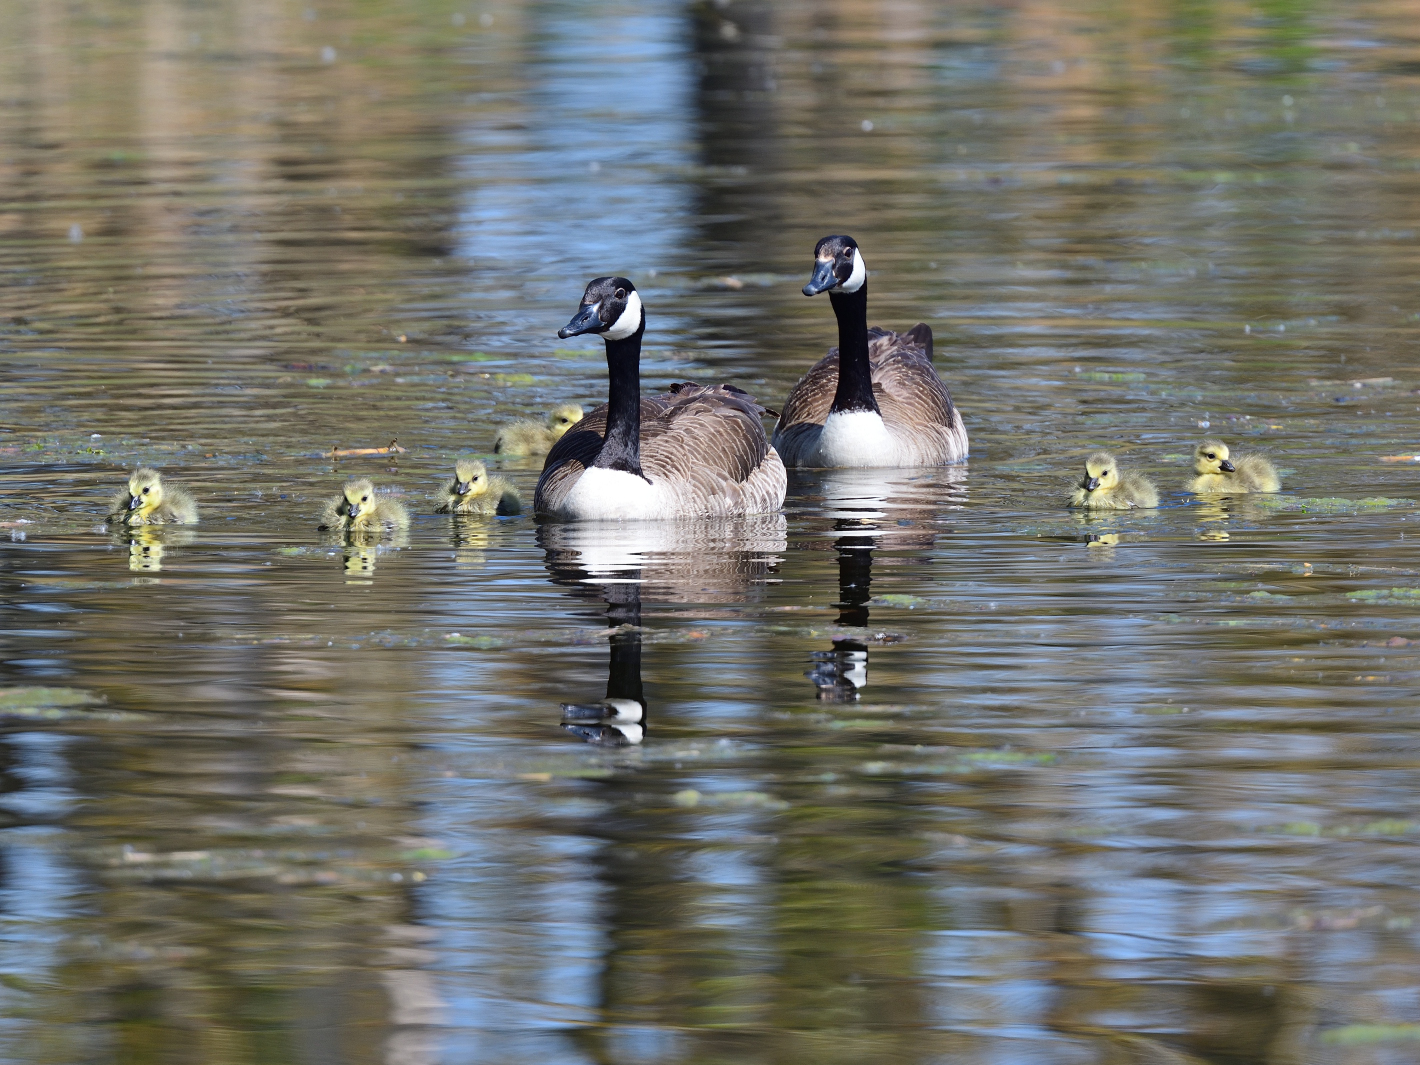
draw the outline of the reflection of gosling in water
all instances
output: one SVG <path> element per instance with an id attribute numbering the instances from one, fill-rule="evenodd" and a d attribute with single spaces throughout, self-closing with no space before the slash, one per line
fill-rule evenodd
<path id="1" fill-rule="evenodd" d="M 1194 468 L 1198 476 L 1191 481 L 1190 490 L 1198 494 L 1221 493 L 1276 492 L 1280 490 L 1280 480 L 1272 463 L 1261 455 L 1246 455 L 1233 460 L 1226 444 L 1217 439 L 1206 439 L 1196 447 Z"/>
<path id="2" fill-rule="evenodd" d="M 112 499 L 107 520 L 110 524 L 129 525 L 188 524 L 198 522 L 198 511 L 194 500 L 185 490 L 173 484 L 165 484 L 157 471 L 149 468 L 138 468 L 130 476 L 127 487 L 116 493 Z"/>
<path id="3" fill-rule="evenodd" d="M 556 408 L 549 414 L 545 424 L 530 420 L 516 421 L 500 429 L 495 439 L 493 447 L 494 453 L 512 456 L 522 456 L 546 454 L 555 442 L 583 417 L 583 408 L 574 404 L 567 404 Z"/>
<path id="4" fill-rule="evenodd" d="M 398 501 L 377 493 L 370 479 L 360 478 L 346 484 L 342 493 L 328 500 L 324 507 L 320 529 L 344 532 L 376 532 L 403 529 L 409 526 L 409 516 L 405 507 Z"/>
<path id="5" fill-rule="evenodd" d="M 502 477 L 488 475 L 485 464 L 480 460 L 464 459 L 456 463 L 454 477 L 446 486 L 436 513 L 485 516 L 502 515 L 515 515 L 521 512 L 521 498 L 516 488 Z"/>
<path id="6" fill-rule="evenodd" d="M 1154 508 L 1158 506 L 1157 490 L 1149 479 L 1139 474 L 1121 475 L 1117 462 L 1111 454 L 1100 451 L 1087 458 L 1084 476 L 1072 493 L 1069 506 L 1082 508 L 1118 510 L 1140 508 Z"/>

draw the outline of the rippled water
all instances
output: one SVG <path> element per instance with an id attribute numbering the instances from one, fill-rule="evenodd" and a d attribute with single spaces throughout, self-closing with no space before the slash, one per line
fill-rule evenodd
<path id="1" fill-rule="evenodd" d="M 0 3 L 0 534 L 0 1056 L 12 1062 L 522 1062 L 1403 1063 L 1420 1054 L 1417 486 L 1419 448 L 1420 12 L 1413 3 L 936 4 L 602 3 Z M 871 266 L 871 321 L 898 328 L 927 320 L 974 444 L 960 470 L 793 474 L 784 518 L 684 528 L 541 528 L 528 517 L 455 524 L 426 512 L 456 453 L 486 450 L 499 423 L 605 397 L 600 347 L 555 339 L 591 275 L 626 272 L 649 307 L 645 381 L 732 379 L 772 406 L 836 335 L 828 306 L 799 296 L 818 236 L 851 232 Z M 399 490 L 419 516 L 401 541 L 343 548 L 315 531 L 321 501 L 357 471 Z M 1276 499 L 1203 505 L 1180 491 L 1203 429 L 1274 457 L 1287 489 Z M 158 464 L 202 501 L 202 525 L 115 538 L 101 529 L 107 499 L 135 462 Z M 1165 506 L 1149 515 L 1082 518 L 1058 506 L 1086 453 L 1105 445 L 1160 480 Z M 643 744 L 561 727 L 559 706 L 641 691 L 649 709 Z M 321 453 L 397 440 L 403 454 L 331 460 Z M 537 461 L 502 464 L 530 497 Z"/>

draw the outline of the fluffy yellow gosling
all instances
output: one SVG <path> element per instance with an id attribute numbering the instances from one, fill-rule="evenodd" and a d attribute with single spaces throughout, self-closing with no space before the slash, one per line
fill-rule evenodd
<path id="1" fill-rule="evenodd" d="M 1158 506 L 1157 490 L 1149 479 L 1139 474 L 1122 475 L 1116 460 L 1110 453 L 1101 451 L 1090 455 L 1086 462 L 1084 476 L 1072 492 L 1069 505 L 1077 508 L 1118 510 L 1140 508 L 1154 508 Z"/>
<path id="2" fill-rule="evenodd" d="M 463 515 L 491 516 L 495 515 L 515 515 L 521 513 L 522 501 L 517 489 L 502 477 L 489 476 L 484 463 L 474 459 L 461 459 L 456 463 L 454 476 L 446 485 L 436 512 Z"/>
<path id="3" fill-rule="evenodd" d="M 187 491 L 176 485 L 163 482 L 159 473 L 151 468 L 139 467 L 130 476 L 126 488 L 120 489 L 112 498 L 107 521 L 111 524 L 126 525 L 190 524 L 198 521 L 198 510 L 195 502 Z"/>
<path id="4" fill-rule="evenodd" d="M 500 429 L 495 439 L 493 449 L 494 453 L 512 456 L 524 456 L 546 454 L 557 440 L 583 417 L 583 408 L 574 404 L 567 404 L 556 408 L 549 414 L 545 424 L 530 420 L 516 421 Z"/>
<path id="5" fill-rule="evenodd" d="M 341 493 L 325 502 L 320 529 L 343 532 L 388 531 L 408 528 L 409 516 L 404 505 L 397 500 L 378 494 L 370 479 L 360 478 L 348 482 Z"/>
<path id="6" fill-rule="evenodd" d="M 1270 493 L 1280 491 L 1280 480 L 1272 463 L 1261 455 L 1247 455 L 1232 459 L 1227 445 L 1218 439 L 1205 439 L 1195 450 L 1194 469 L 1197 475 L 1190 483 L 1190 491 L 1199 494 L 1242 493 L 1255 492 Z"/>

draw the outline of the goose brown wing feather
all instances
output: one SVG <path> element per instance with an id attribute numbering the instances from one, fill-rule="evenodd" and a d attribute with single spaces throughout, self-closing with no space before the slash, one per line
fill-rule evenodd
<path id="1" fill-rule="evenodd" d="M 951 425 L 953 409 L 949 392 L 931 363 L 931 333 L 926 324 L 920 324 L 901 335 L 875 326 L 869 329 L 869 355 L 874 391 L 878 398 L 885 422 Z M 828 415 L 837 386 L 839 359 L 838 347 L 833 347 L 794 386 L 782 409 L 777 432 L 784 433 L 801 424 L 821 426 Z"/>
<path id="2" fill-rule="evenodd" d="M 653 482 L 667 480 L 679 486 L 677 493 L 688 499 L 723 498 L 733 511 L 747 484 L 763 464 L 770 448 L 760 420 L 764 410 L 750 395 L 729 385 L 703 386 L 687 382 L 676 384 L 671 392 L 641 398 L 640 462 L 643 473 Z M 591 412 L 550 450 L 536 493 L 535 509 L 541 511 L 555 507 L 595 458 L 606 432 L 607 408 L 604 404 Z"/>
<path id="3" fill-rule="evenodd" d="M 891 425 L 895 422 L 904 426 L 941 425 L 951 425 L 953 409 L 949 392 L 934 368 L 928 355 L 908 334 L 896 334 L 884 331 L 875 337 L 870 330 L 869 355 L 875 392 L 881 391 L 879 402 L 885 423 Z"/>

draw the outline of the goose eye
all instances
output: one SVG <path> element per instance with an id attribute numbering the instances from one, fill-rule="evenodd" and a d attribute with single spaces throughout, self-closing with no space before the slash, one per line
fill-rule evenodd
<path id="1" fill-rule="evenodd" d="M 614 298 L 618 300 L 624 300 L 626 297 L 626 292 L 623 288 L 618 288 L 614 294 Z"/>

